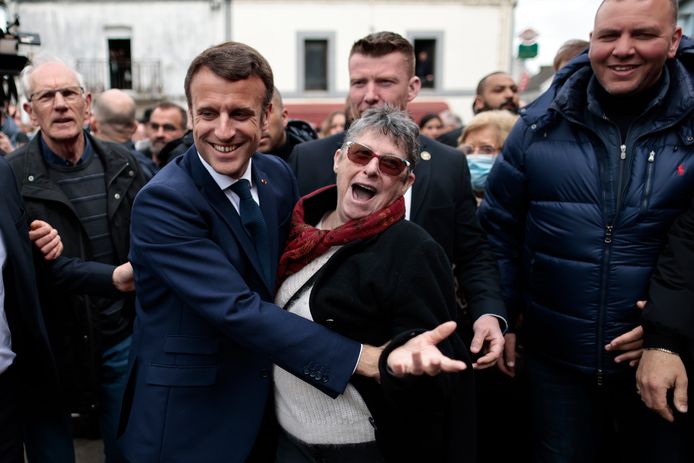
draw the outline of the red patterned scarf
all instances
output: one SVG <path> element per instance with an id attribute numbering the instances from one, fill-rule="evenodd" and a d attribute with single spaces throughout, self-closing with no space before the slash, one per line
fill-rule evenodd
<path id="1" fill-rule="evenodd" d="M 325 213 L 334 209 L 337 201 L 337 188 L 334 184 L 317 190 L 310 194 L 301 198 L 294 208 L 287 245 L 280 260 L 278 269 L 277 288 L 289 276 L 297 272 L 310 262 L 334 246 L 347 244 L 353 241 L 372 237 L 382 232 L 395 223 L 403 219 L 405 215 L 405 197 L 401 196 L 385 207 L 365 217 L 350 221 L 332 230 L 320 230 L 309 224 L 304 220 L 310 217 L 313 223 L 318 223 Z"/>

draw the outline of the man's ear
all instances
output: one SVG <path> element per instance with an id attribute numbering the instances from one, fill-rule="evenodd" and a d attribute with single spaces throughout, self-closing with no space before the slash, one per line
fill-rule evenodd
<path id="1" fill-rule="evenodd" d="M 138 126 L 138 125 L 137 121 L 135 121 L 131 123 L 127 129 L 130 138 L 137 130 Z"/>
<path id="2" fill-rule="evenodd" d="M 408 102 L 411 102 L 418 94 L 421 88 L 421 81 L 419 77 L 414 76 L 409 79 L 408 86 Z"/>
<path id="3" fill-rule="evenodd" d="M 88 119 L 89 121 L 90 132 L 96 135 L 99 133 L 99 126 L 98 122 L 95 117 L 92 116 Z"/>
<path id="4" fill-rule="evenodd" d="M 35 116 L 33 109 L 30 102 L 24 102 L 22 106 L 24 110 L 27 114 L 29 117 L 33 127 L 39 127 L 39 125 L 38 121 Z"/>
<path id="5" fill-rule="evenodd" d="M 262 115 L 261 127 L 261 131 L 267 131 L 267 130 L 269 126 L 269 116 L 273 108 L 273 106 L 271 102 L 263 112 Z"/>
<path id="6" fill-rule="evenodd" d="M 681 27 L 677 26 L 673 34 L 672 39 L 672 43 L 668 51 L 668 58 L 671 59 L 675 57 L 678 48 L 682 37 L 683 32 Z"/>
<path id="7" fill-rule="evenodd" d="M 288 110 L 285 108 L 283 108 L 282 111 L 281 118 L 282 116 L 283 127 L 286 128 L 289 120 L 288 114 Z"/>
<path id="8" fill-rule="evenodd" d="M 484 105 L 483 104 L 482 97 L 480 96 L 476 96 L 474 100 L 473 107 L 474 110 L 477 111 L 481 109 Z"/>

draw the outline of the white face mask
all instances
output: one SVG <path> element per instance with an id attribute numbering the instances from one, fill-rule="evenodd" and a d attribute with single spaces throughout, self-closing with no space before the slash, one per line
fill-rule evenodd
<path id="1" fill-rule="evenodd" d="M 487 178 L 490 171 L 498 154 L 491 154 L 493 155 L 485 154 L 472 154 L 466 155 L 471 177 L 472 186 L 474 191 L 484 191 Z"/>

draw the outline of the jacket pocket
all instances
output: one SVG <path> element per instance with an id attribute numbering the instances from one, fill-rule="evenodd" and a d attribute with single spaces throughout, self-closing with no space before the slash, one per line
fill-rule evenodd
<path id="1" fill-rule="evenodd" d="M 146 381 L 148 385 L 163 386 L 198 387 L 215 385 L 218 372 L 218 366 L 202 366 L 198 367 L 155 364 L 151 364 L 147 370 Z"/>

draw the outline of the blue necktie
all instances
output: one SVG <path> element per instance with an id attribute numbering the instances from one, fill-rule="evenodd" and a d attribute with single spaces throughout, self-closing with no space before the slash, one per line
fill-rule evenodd
<path id="1" fill-rule="evenodd" d="M 254 244 L 256 252 L 260 262 L 263 275 L 269 285 L 272 285 L 272 279 L 270 275 L 271 269 L 270 246 L 267 226 L 263 217 L 262 211 L 251 195 L 249 180 L 242 179 L 232 184 L 229 188 L 240 197 L 239 214 L 243 225 Z"/>

